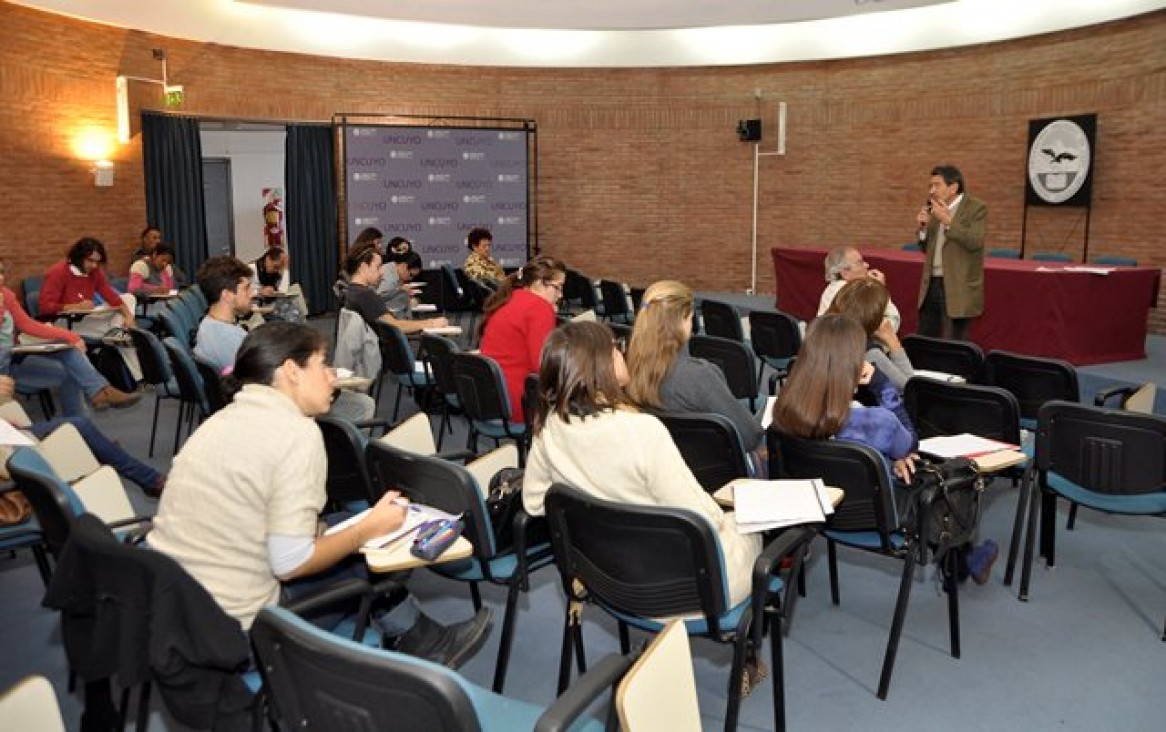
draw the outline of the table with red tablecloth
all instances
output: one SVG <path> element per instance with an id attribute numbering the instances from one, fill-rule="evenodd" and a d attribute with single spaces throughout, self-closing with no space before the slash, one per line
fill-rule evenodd
<path id="1" fill-rule="evenodd" d="M 1066 264 L 990 258 L 985 260 L 985 310 L 983 316 L 973 321 L 969 337 L 985 350 L 1000 349 L 1031 355 L 1061 358 L 1077 365 L 1144 359 L 1149 308 L 1156 307 L 1160 276 L 1159 269 L 1139 267 L 1111 267 L 1106 274 L 1068 271 Z M 773 252 L 779 308 L 805 321 L 815 316 L 825 282 L 823 264 L 827 250 L 773 248 Z M 902 315 L 901 336 L 917 331 L 919 286 L 923 260 L 922 253 L 887 249 L 860 249 L 865 261 L 886 275 L 888 288 Z"/>

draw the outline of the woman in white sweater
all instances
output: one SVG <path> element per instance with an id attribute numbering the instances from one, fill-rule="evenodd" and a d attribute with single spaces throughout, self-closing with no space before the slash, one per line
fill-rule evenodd
<path id="1" fill-rule="evenodd" d="M 608 327 L 591 321 L 564 325 L 551 333 L 543 347 L 540 372 L 541 391 L 533 429 L 533 441 L 525 471 L 523 498 L 527 513 L 543 516 L 545 495 L 554 482 L 563 482 L 603 499 L 638 505 L 655 505 L 687 509 L 705 517 L 717 532 L 725 559 L 731 603 L 736 604 L 749 596 L 752 566 L 762 547 L 759 535 L 740 535 L 733 516 L 725 514 L 694 478 L 664 426 L 653 416 L 640 413 L 626 404 L 621 385 L 628 381 L 627 368 Z"/>

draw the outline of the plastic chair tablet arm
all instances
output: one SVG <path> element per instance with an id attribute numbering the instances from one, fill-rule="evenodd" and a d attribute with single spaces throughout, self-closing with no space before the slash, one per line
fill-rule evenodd
<path id="1" fill-rule="evenodd" d="M 564 732 L 607 690 L 613 689 L 614 685 L 631 669 L 634 658 L 613 654 L 608 656 L 578 679 L 540 716 L 534 728 L 534 732 Z"/>

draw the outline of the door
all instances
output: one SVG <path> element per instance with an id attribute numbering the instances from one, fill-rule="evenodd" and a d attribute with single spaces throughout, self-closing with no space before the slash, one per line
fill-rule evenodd
<path id="1" fill-rule="evenodd" d="M 235 254 L 234 226 L 232 201 L 231 162 L 230 158 L 205 158 L 202 160 L 205 218 L 207 237 L 208 257 Z"/>

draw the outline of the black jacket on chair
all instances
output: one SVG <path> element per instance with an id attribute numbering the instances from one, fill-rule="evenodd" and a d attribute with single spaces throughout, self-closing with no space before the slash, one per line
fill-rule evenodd
<path id="1" fill-rule="evenodd" d="M 250 657 L 247 638 L 237 620 L 230 618 L 204 589 L 171 558 L 161 553 L 122 544 L 101 521 L 87 514 L 76 519 L 43 603 L 62 612 L 62 634 L 71 668 L 86 682 L 116 677 L 127 688 L 150 680 L 157 686 L 171 714 L 183 724 L 200 729 L 230 730 L 249 729 L 255 699 L 241 679 Z"/>

